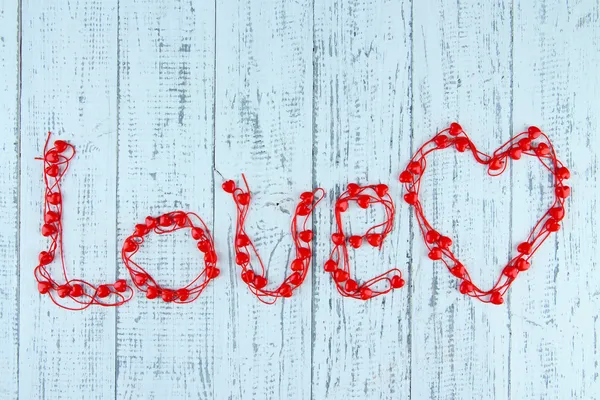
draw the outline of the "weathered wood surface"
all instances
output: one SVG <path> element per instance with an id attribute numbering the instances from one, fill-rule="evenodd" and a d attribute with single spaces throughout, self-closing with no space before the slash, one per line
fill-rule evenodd
<path id="1" fill-rule="evenodd" d="M 600 399 L 598 197 L 600 126 L 600 6 L 596 0 L 495 1 L 387 0 L 240 1 L 78 0 L 67 2 L 0 1 L 0 115 L 5 127 L 0 139 L 0 319 L 0 399 L 154 399 L 165 398 L 232 399 L 463 399 Z M 571 168 L 573 193 L 563 228 L 536 254 L 530 270 L 519 278 L 501 307 L 480 304 L 460 295 L 449 272 L 428 259 L 412 211 L 401 201 L 402 191 L 396 177 L 421 143 L 456 119 L 482 150 L 490 152 L 531 123 L 540 126 L 552 138 L 560 159 Z M 41 149 L 48 129 L 77 145 L 78 153 L 64 182 L 66 260 L 70 274 L 95 282 L 129 277 L 118 256 L 122 241 L 144 217 L 178 209 L 197 211 L 213 229 L 222 273 L 194 304 L 183 306 L 147 300 L 140 294 L 120 309 L 91 309 L 78 313 L 61 311 L 37 293 L 32 274 L 37 252 L 47 243 L 38 233 L 42 217 Z M 448 150 L 432 156 L 421 195 L 430 220 L 454 239 L 456 253 L 483 287 L 490 285 L 550 200 L 548 175 L 533 161 L 516 161 L 502 177 L 492 179 L 467 155 Z M 389 184 L 397 207 L 396 223 L 381 252 L 366 246 L 350 254 L 354 274 L 360 281 L 397 265 L 404 273 L 408 286 L 366 303 L 341 298 L 322 267 L 331 249 L 333 202 L 348 182 Z M 277 285 L 288 271 L 291 258 L 290 217 L 301 191 L 321 185 L 328 193 L 312 219 L 316 235 L 313 269 L 295 296 L 270 306 L 259 303 L 248 291 L 233 260 L 234 202 L 220 188 L 222 176 L 240 182 L 244 172 L 254 193 L 247 228 L 267 264 L 270 285 Z M 198 252 L 184 233 L 152 239 L 137 258 L 160 280 L 176 287 L 190 280 L 199 268 Z M 362 211 L 352 206 L 346 220 L 348 230 L 359 233 L 384 215 L 380 210 Z"/>

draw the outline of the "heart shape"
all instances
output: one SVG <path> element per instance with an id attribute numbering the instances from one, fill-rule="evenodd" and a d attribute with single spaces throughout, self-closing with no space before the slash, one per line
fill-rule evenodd
<path id="1" fill-rule="evenodd" d="M 424 240 L 429 252 L 428 257 L 433 260 L 441 260 L 454 276 L 462 280 L 459 286 L 459 291 L 482 301 L 498 305 L 504 302 L 503 296 L 520 273 L 529 269 L 531 257 L 550 234 L 560 229 L 560 222 L 564 216 L 564 201 L 570 194 L 570 188 L 562 182 L 570 177 L 570 172 L 557 158 L 551 141 L 539 128 L 532 126 L 526 131 L 516 135 L 489 155 L 478 150 L 458 123 L 452 123 L 449 127 L 439 132 L 414 153 L 405 171 L 401 173 L 399 179 L 405 186 L 407 193 L 403 196 L 406 202 L 415 207 L 415 211 L 420 228 L 424 236 Z M 420 183 L 425 169 L 427 156 L 435 150 L 453 147 L 460 152 L 470 150 L 476 162 L 487 166 L 489 176 L 498 176 L 507 169 L 508 159 L 517 160 L 525 155 L 537 158 L 554 176 L 555 198 L 551 207 L 539 220 L 532 230 L 527 240 L 517 246 L 517 254 L 507 263 L 493 288 L 486 291 L 479 289 L 472 281 L 466 268 L 455 256 L 451 249 L 452 241 L 449 237 L 441 235 L 429 224 L 419 200 Z"/>

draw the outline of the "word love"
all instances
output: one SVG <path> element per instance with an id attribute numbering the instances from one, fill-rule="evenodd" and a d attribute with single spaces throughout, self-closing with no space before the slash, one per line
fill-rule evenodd
<path id="1" fill-rule="evenodd" d="M 413 207 L 431 259 L 443 261 L 450 273 L 460 279 L 459 292 L 484 301 L 502 305 L 504 295 L 519 274 L 529 269 L 532 256 L 551 233 L 557 231 L 564 216 L 564 203 L 571 190 L 564 183 L 570 176 L 570 172 L 557 158 L 549 138 L 536 127 L 532 127 L 512 138 L 490 155 L 480 152 L 457 123 L 453 123 L 450 127 L 439 132 L 417 151 L 399 178 L 406 188 L 405 201 Z M 538 158 L 554 177 L 555 198 L 552 207 L 541 217 L 526 240 L 517 246 L 517 254 L 507 263 L 493 288 L 486 291 L 479 289 L 472 281 L 467 269 L 455 256 L 451 249 L 452 239 L 433 228 L 425 216 L 419 197 L 421 179 L 426 169 L 426 157 L 434 151 L 452 148 L 459 152 L 470 152 L 478 163 L 487 167 L 489 176 L 498 176 L 506 170 L 509 159 L 518 160 L 524 155 Z M 197 214 L 178 210 L 156 217 L 147 217 L 144 222 L 136 225 L 132 234 L 124 241 L 121 256 L 135 287 L 150 299 L 161 298 L 164 302 L 187 303 L 196 300 L 211 281 L 220 275 L 214 241 L 206 224 Z M 358 248 L 365 242 L 379 249 L 393 227 L 395 208 L 385 184 L 362 186 L 351 183 L 335 202 L 336 231 L 331 236 L 333 248 L 323 270 L 330 273 L 338 291 L 342 296 L 366 300 L 388 293 L 405 285 L 401 272 L 395 268 L 361 283 L 352 278 L 348 250 L 348 246 Z M 80 279 L 69 279 L 65 267 L 61 224 L 63 212 L 60 183 L 75 154 L 75 148 L 65 141 L 57 140 L 49 149 L 50 133 L 44 147 L 44 180 L 45 186 L 43 235 L 51 239 L 50 247 L 39 254 L 39 263 L 34 272 L 40 294 L 47 294 L 56 305 L 69 310 L 82 310 L 92 305 L 109 306 L 121 305 L 133 298 L 133 289 L 124 279 L 96 286 Z M 231 194 L 236 210 L 236 227 L 233 242 L 236 264 L 241 268 L 240 277 L 254 295 L 264 303 L 271 304 L 281 297 L 291 297 L 293 293 L 305 280 L 313 255 L 311 245 L 314 235 L 307 225 L 314 209 L 326 194 L 322 188 L 302 193 L 292 218 L 291 232 L 296 254 L 289 267 L 291 272 L 277 288 L 269 289 L 263 261 L 245 229 L 245 222 L 252 198 L 247 179 L 243 174 L 244 188 L 238 187 L 234 181 L 226 181 L 222 186 L 224 191 Z M 192 281 L 182 288 L 167 288 L 162 286 L 140 265 L 132 259 L 143 244 L 146 236 L 153 232 L 159 235 L 171 233 L 181 229 L 188 229 L 204 259 L 203 267 Z M 349 202 L 355 202 L 361 209 L 380 204 L 384 209 L 386 217 L 384 221 L 371 227 L 362 235 L 346 236 L 342 228 L 342 215 L 348 208 Z M 59 253 L 65 282 L 55 281 L 46 267 L 52 262 Z"/>

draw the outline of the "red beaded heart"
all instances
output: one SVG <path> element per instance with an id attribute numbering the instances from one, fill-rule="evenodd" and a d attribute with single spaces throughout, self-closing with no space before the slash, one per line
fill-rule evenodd
<path id="1" fill-rule="evenodd" d="M 504 302 L 503 296 L 520 272 L 528 270 L 530 265 L 529 261 L 535 252 L 551 233 L 560 230 L 560 221 L 564 216 L 564 199 L 570 195 L 570 188 L 562 183 L 570 177 L 570 172 L 556 157 L 554 149 L 548 137 L 538 127 L 531 127 L 525 132 L 519 133 L 497 149 L 491 156 L 477 150 L 459 124 L 453 123 L 450 127 L 439 132 L 419 149 L 408 164 L 406 170 L 400 174 L 400 181 L 404 183 L 407 193 L 403 196 L 406 202 L 415 207 L 416 216 L 428 250 L 429 259 L 442 261 L 451 273 L 462 281 L 459 286 L 460 292 L 483 301 L 498 305 Z M 520 243 L 517 247 L 517 255 L 509 261 L 492 289 L 484 291 L 473 284 L 466 268 L 457 259 L 451 249 L 452 241 L 449 237 L 441 235 L 432 227 L 425 216 L 418 196 L 427 156 L 431 153 L 442 148 L 453 146 L 460 152 L 469 149 L 477 162 L 487 166 L 489 176 L 498 176 L 506 170 L 509 156 L 512 160 L 518 160 L 524 155 L 537 158 L 554 175 L 555 199 L 553 205 L 540 219 L 525 242 Z"/>

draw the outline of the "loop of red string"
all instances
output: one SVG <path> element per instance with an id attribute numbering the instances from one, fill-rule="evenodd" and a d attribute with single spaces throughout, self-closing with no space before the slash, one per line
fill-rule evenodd
<path id="1" fill-rule="evenodd" d="M 342 296 L 365 300 L 385 294 L 396 288 L 404 287 L 405 282 L 399 269 L 395 268 L 366 281 L 361 284 L 351 278 L 351 269 L 349 259 L 347 243 L 354 248 L 359 248 L 363 243 L 363 238 L 372 246 L 381 249 L 383 242 L 392 229 L 395 212 L 395 206 L 388 192 L 388 186 L 383 184 L 362 186 L 350 182 L 345 192 L 340 195 L 335 204 L 335 215 L 337 230 L 331 237 L 334 247 L 324 266 L 325 271 L 331 273 L 337 289 Z M 342 215 L 348 208 L 350 201 L 355 201 L 361 208 L 366 209 L 375 204 L 381 204 L 385 210 L 386 218 L 383 222 L 369 228 L 363 236 L 353 235 L 347 238 L 343 232 Z M 386 283 L 384 287 L 380 288 L 382 282 Z M 383 232 L 376 232 L 381 228 Z"/>
<path id="2" fill-rule="evenodd" d="M 532 256 L 551 233 L 558 231 L 565 213 L 564 202 L 570 194 L 570 187 L 562 183 L 570 177 L 570 171 L 558 160 L 553 146 L 547 135 L 534 126 L 529 127 L 527 131 L 518 134 L 499 147 L 491 156 L 478 150 L 458 123 L 452 123 L 449 127 L 439 132 L 431 139 L 422 145 L 413 156 L 406 169 L 400 175 L 399 179 L 405 186 L 407 192 L 404 196 L 404 200 L 414 207 L 416 217 L 429 252 L 428 257 L 433 260 L 441 260 L 452 274 L 460 280 L 459 291 L 486 303 L 503 304 L 503 296 L 519 274 L 529 269 Z M 487 166 L 489 176 L 498 176 L 506 170 L 509 159 L 518 160 L 524 155 L 536 157 L 553 176 L 554 182 L 554 201 L 550 208 L 538 221 L 530 233 L 526 241 L 517 246 L 517 255 L 508 262 L 494 286 L 489 290 L 482 290 L 474 284 L 465 266 L 456 258 L 451 249 L 452 241 L 449 237 L 441 235 L 431 225 L 426 218 L 419 198 L 420 186 L 426 166 L 426 158 L 431 152 L 453 147 L 460 152 L 470 151 L 477 162 Z"/>
<path id="3" fill-rule="evenodd" d="M 81 310 L 93 305 L 106 306 L 119 306 L 130 300 L 133 295 L 133 290 L 127 284 L 125 280 L 118 280 L 114 283 L 95 286 L 81 279 L 70 279 L 66 271 L 63 247 L 63 229 L 62 225 L 63 205 L 60 182 L 69 168 L 69 164 L 76 154 L 74 146 L 62 140 L 56 140 L 53 147 L 49 148 L 51 133 L 49 131 L 44 147 L 44 157 L 35 159 L 44 161 L 43 177 L 45 186 L 44 207 L 44 223 L 41 230 L 43 236 L 50 238 L 51 242 L 48 249 L 39 253 L 39 263 L 33 272 L 38 284 L 38 289 L 41 294 L 48 294 L 51 300 L 60 307 L 69 310 Z M 64 283 L 54 280 L 46 267 L 55 259 L 58 250 L 60 254 Z"/>
<path id="4" fill-rule="evenodd" d="M 299 202 L 292 217 L 291 226 L 291 233 L 295 249 L 295 257 L 290 266 L 292 273 L 287 276 L 279 287 L 273 290 L 264 289 L 268 283 L 264 264 L 254 244 L 245 231 L 245 222 L 250 207 L 251 195 L 247 180 L 242 173 L 245 189 L 236 186 L 235 182 L 231 180 L 224 182 L 222 186 L 224 191 L 231 194 L 236 207 L 236 225 L 234 241 L 235 263 L 242 268 L 241 278 L 248 286 L 251 292 L 263 303 L 271 304 L 281 297 L 291 297 L 293 293 L 305 280 L 312 257 L 311 243 L 313 239 L 313 232 L 307 228 L 308 221 L 316 205 L 323 199 L 325 192 L 322 188 L 318 188 L 311 192 L 305 192 L 301 194 Z M 258 262 L 259 268 L 258 272 L 252 264 L 250 252 L 254 254 Z"/>
<path id="5" fill-rule="evenodd" d="M 147 299 L 154 299 L 160 296 L 164 302 L 173 302 L 181 304 L 189 303 L 197 299 L 212 279 L 216 278 L 221 273 L 217 266 L 217 257 L 214 247 L 214 241 L 207 226 L 200 216 L 192 212 L 174 211 L 155 218 L 150 216 L 147 217 L 144 224 L 137 224 L 133 233 L 124 242 L 121 254 L 123 262 L 128 270 L 135 285 L 139 290 L 145 292 Z M 171 233 L 181 229 L 190 229 L 190 233 L 193 239 L 197 241 L 197 247 L 203 254 L 205 268 L 187 285 L 178 289 L 169 289 L 160 286 L 152 276 L 136 262 L 131 259 L 139 250 L 144 241 L 144 237 L 152 231 L 159 235 Z"/>

